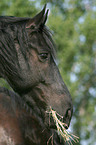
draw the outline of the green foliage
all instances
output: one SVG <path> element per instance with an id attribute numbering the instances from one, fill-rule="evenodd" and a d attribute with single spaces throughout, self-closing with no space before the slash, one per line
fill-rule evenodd
<path id="1" fill-rule="evenodd" d="M 7 80 L 5 80 L 1 78 L 0 79 L 0 87 L 5 87 L 11 90 L 12 90 L 12 89 L 6 81 Z"/>
<path id="2" fill-rule="evenodd" d="M 22 0 L 3 0 L 5 1 L 0 1 L 0 9 L 1 7 L 0 12 L 1 15 L 15 16 L 20 17 L 25 17 L 23 16 L 27 17 L 31 17 L 35 15 L 37 11 L 36 6 L 35 7 L 36 2 L 34 1 L 24 0 L 26 1 Z"/>
<path id="3" fill-rule="evenodd" d="M 25 0 L 27 1 L 21 0 L 2 0 L 4 1 L 0 1 L 0 14 L 3 15 L 28 16 L 32 17 L 35 13 L 36 15 L 38 3 L 39 3 L 39 8 L 41 4 L 41 8 L 47 1 L 49 7 L 51 11 L 50 12 L 49 19 L 47 24 L 52 31 L 53 32 L 53 36 L 57 46 L 58 58 L 58 65 L 63 78 L 65 83 L 66 83 L 72 95 L 73 102 L 74 106 L 74 111 L 72 125 L 73 133 L 78 134 L 76 135 L 80 137 L 80 143 L 77 144 L 80 145 L 95 145 L 96 143 L 95 137 L 96 133 L 96 77 L 96 2 L 93 0 L 88 0 L 86 4 L 84 0 L 59 0 L 42 0 L 38 2 L 39 1 Z M 1 81 L 0 82 L 0 87 L 3 83 L 3 80 Z M 9 87 L 7 86 L 5 85 L 5 87 Z"/>
<path id="4" fill-rule="evenodd" d="M 80 138 L 80 144 L 86 143 L 86 145 L 93 144 L 95 145 L 96 141 L 95 142 L 96 126 L 96 105 L 95 107 L 96 101 L 96 10 L 94 11 L 92 10 L 93 6 L 91 5 L 82 5 L 82 1 L 81 0 L 77 1 L 72 1 L 70 0 L 66 12 L 60 11 L 61 7 L 57 5 L 56 4 L 55 9 L 53 4 L 53 11 L 55 12 L 51 12 L 50 17 L 49 24 L 51 28 L 54 32 L 54 38 L 56 42 L 58 47 L 59 67 L 64 80 L 69 88 L 72 95 L 74 107 L 74 115 L 73 117 L 75 121 L 73 123 L 74 132 L 76 132 Z M 63 4 L 62 2 L 61 5 Z"/>

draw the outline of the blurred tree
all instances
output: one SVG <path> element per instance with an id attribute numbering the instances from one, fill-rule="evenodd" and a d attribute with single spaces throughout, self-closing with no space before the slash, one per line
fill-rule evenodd
<path id="1" fill-rule="evenodd" d="M 8 15 L 12 16 L 10 15 L 15 16 L 19 17 L 17 16 L 21 17 L 20 16 L 22 17 L 25 16 L 29 16 L 27 17 L 31 16 L 31 17 L 35 14 L 36 14 L 37 11 L 35 5 L 36 2 L 35 1 L 31 1 L 27 0 L 26 1 L 22 0 L 15 0 L 17 1 L 13 0 L 2 0 L 4 1 L 0 1 L 0 15 Z"/>
<path id="2" fill-rule="evenodd" d="M 80 0 L 63 0 L 57 1 L 59 0 L 52 1 L 54 0 L 50 0 L 48 1 L 47 1 L 50 7 L 52 8 L 49 19 L 48 24 L 53 31 L 55 41 L 57 45 L 58 49 L 58 54 L 59 60 L 58 64 L 62 75 L 67 85 L 70 89 L 70 91 L 72 95 L 74 107 L 73 124 L 73 132 L 77 132 L 76 133 L 80 138 L 80 143 L 77 144 L 80 145 L 95 145 L 96 143 L 96 138 L 95 140 L 96 132 L 96 1 L 92 0 L 93 1 L 87 0 L 88 1 Z M 46 1 L 42 0 L 40 4 L 46 3 L 44 2 Z"/>
<path id="3" fill-rule="evenodd" d="M 0 3 L 0 14 L 3 15 L 27 16 L 31 16 L 32 17 L 37 11 L 37 6 L 39 2 L 39 7 L 44 5 L 47 1 L 49 7 L 51 11 L 50 12 L 49 19 L 47 24 L 50 28 L 52 30 L 55 42 L 56 42 L 58 55 L 58 65 L 61 72 L 62 76 L 70 91 L 71 92 L 74 106 L 74 112 L 72 124 L 73 133 L 77 134 L 80 138 L 80 143 L 77 143 L 77 145 L 95 145 L 96 143 L 96 87 L 96 1 L 92 0 L 42 0 L 38 1 L 26 0 L 27 1 L 21 0 L 16 0 L 18 1 L 12 0 L 5 0 L 1 2 Z"/>

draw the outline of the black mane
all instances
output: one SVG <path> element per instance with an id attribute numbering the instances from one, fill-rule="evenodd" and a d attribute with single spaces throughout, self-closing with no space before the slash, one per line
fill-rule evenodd
<path id="1" fill-rule="evenodd" d="M 9 16 L 0 16 L 0 23 L 3 22 L 9 24 L 15 23 L 24 22 L 24 23 L 29 20 L 32 18 L 29 18 L 25 17 L 27 18 L 23 17 L 25 18 L 21 17 Z"/>

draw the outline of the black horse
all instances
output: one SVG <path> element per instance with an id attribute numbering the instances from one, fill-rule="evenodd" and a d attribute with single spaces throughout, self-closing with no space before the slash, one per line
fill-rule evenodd
<path id="1" fill-rule="evenodd" d="M 41 12 L 32 18 L 3 17 L 0 17 L 0 77 L 6 79 L 14 91 L 10 91 L 5 88 L 0 88 L 0 145 L 52 145 L 50 144 L 59 145 L 64 145 L 64 143 L 56 131 L 54 120 L 49 115 L 46 111 L 48 112 L 50 111 L 50 107 L 61 115 L 63 116 L 63 122 L 66 124 L 65 127 L 67 129 L 70 123 L 71 118 L 72 114 L 72 102 L 70 94 L 60 75 L 57 65 L 55 63 L 55 46 L 52 40 L 51 35 L 48 29 L 45 25 L 47 19 L 48 11 L 45 6 Z M 49 138 L 53 135 L 52 140 Z"/>

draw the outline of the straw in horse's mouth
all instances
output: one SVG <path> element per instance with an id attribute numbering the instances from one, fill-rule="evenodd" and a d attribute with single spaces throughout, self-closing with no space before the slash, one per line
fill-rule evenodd
<path id="1" fill-rule="evenodd" d="M 59 117 L 60 119 L 60 115 L 55 111 L 51 108 L 51 105 L 50 107 L 50 112 L 49 112 L 53 118 L 54 122 L 56 126 L 58 135 L 60 135 L 63 139 L 63 140 L 69 144 L 69 145 L 73 145 L 72 144 L 71 140 L 72 141 L 76 143 L 79 142 L 79 137 L 75 136 L 76 135 L 71 134 L 66 130 L 65 126 L 68 126 L 57 118 Z M 62 115 L 61 118 L 63 118 Z"/>

